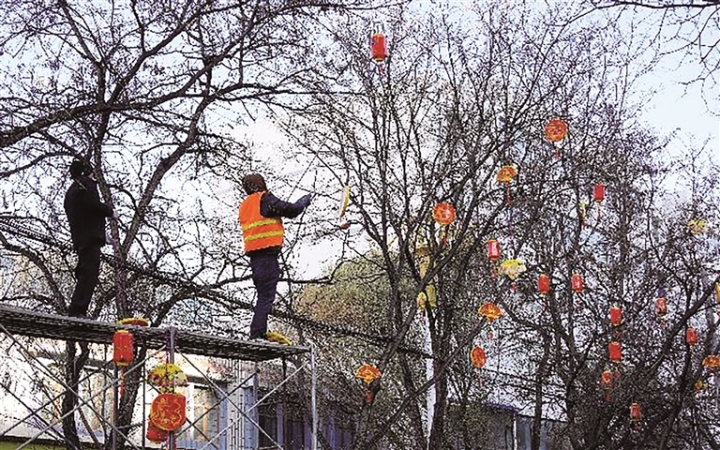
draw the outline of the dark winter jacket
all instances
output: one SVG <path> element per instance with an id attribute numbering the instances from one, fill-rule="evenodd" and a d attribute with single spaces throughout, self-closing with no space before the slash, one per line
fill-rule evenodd
<path id="1" fill-rule="evenodd" d="M 111 208 L 100 201 L 96 181 L 87 176 L 82 176 L 73 181 L 65 196 L 64 206 L 69 222 L 72 241 L 75 250 L 91 245 L 102 245 L 106 244 L 105 229 L 106 222 L 105 218 L 111 216 L 113 212 Z"/>

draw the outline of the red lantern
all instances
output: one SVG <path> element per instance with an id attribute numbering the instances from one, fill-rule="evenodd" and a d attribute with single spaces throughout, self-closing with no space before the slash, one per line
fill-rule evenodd
<path id="1" fill-rule="evenodd" d="M 633 402 L 630 406 L 630 418 L 633 422 L 637 422 L 641 420 L 642 416 L 641 407 L 637 402 Z"/>
<path id="2" fill-rule="evenodd" d="M 487 358 L 484 349 L 478 346 L 474 346 L 470 352 L 470 359 L 473 366 L 478 369 L 482 369 L 486 363 Z"/>
<path id="3" fill-rule="evenodd" d="M 555 118 L 548 122 L 545 128 L 545 135 L 548 140 L 554 143 L 556 143 L 562 140 L 567 136 L 568 130 L 568 126 L 566 122 L 561 119 Z"/>
<path id="4" fill-rule="evenodd" d="M 543 273 L 538 276 L 538 290 L 541 295 L 546 295 L 549 293 L 550 289 L 550 277 L 547 275 Z"/>
<path id="5" fill-rule="evenodd" d="M 604 200 L 605 194 L 605 188 L 604 184 L 596 184 L 594 187 L 594 201 L 598 203 L 600 203 Z"/>
<path id="6" fill-rule="evenodd" d="M 581 275 L 579 274 L 573 274 L 571 278 L 571 287 L 573 291 L 577 294 L 583 293 L 582 292 L 584 287 L 583 283 L 583 279 Z"/>
<path id="7" fill-rule="evenodd" d="M 488 259 L 493 262 L 497 261 L 501 258 L 501 254 L 500 245 L 498 241 L 494 239 L 487 240 L 487 249 Z"/>
<path id="8" fill-rule="evenodd" d="M 445 226 L 449 225 L 455 220 L 456 214 L 454 207 L 449 203 L 445 202 L 441 202 L 434 207 L 433 213 L 433 217 L 436 222 L 440 225 Z"/>
<path id="9" fill-rule="evenodd" d="M 617 341 L 612 341 L 609 345 L 608 349 L 609 351 L 609 358 L 613 363 L 620 364 L 622 357 L 621 344 Z"/>
<path id="10" fill-rule="evenodd" d="M 134 358 L 133 337 L 131 333 L 125 330 L 118 330 L 113 337 L 113 360 L 117 366 L 126 366 L 130 364 Z"/>
<path id="11" fill-rule="evenodd" d="M 617 327 L 621 325 L 622 319 L 622 309 L 617 306 L 612 306 L 610 309 L 610 318 L 611 324 L 615 327 Z"/>
<path id="12" fill-rule="evenodd" d="M 686 331 L 686 341 L 688 345 L 693 346 L 698 343 L 697 342 L 698 338 L 696 330 L 692 327 L 688 327 Z"/>
<path id="13" fill-rule="evenodd" d="M 388 55 L 387 50 L 387 46 L 386 39 L 384 34 L 380 32 L 377 32 L 372 35 L 371 40 L 371 56 L 373 60 L 379 63 L 384 62 Z"/>
<path id="14" fill-rule="evenodd" d="M 602 372 L 601 377 L 600 384 L 602 389 L 607 391 L 613 388 L 614 377 L 613 372 L 612 372 L 608 369 L 606 369 L 606 370 Z"/>
<path id="15" fill-rule="evenodd" d="M 146 438 L 153 443 L 160 444 L 166 441 L 169 435 L 167 431 L 161 429 L 156 426 L 150 418 L 147 426 Z"/>
<path id="16" fill-rule="evenodd" d="M 656 314 L 661 318 L 665 316 L 666 315 L 668 311 L 667 306 L 667 300 L 663 297 L 659 297 L 656 299 L 655 306 Z"/>
<path id="17" fill-rule="evenodd" d="M 176 393 L 162 393 L 157 396 L 151 405 L 150 414 L 150 418 L 157 428 L 166 431 L 175 431 L 183 425 L 186 419 L 186 399 L 184 395 Z"/>

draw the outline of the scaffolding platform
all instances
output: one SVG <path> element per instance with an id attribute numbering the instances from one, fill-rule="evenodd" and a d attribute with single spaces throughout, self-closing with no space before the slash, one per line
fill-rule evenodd
<path id="1" fill-rule="evenodd" d="M 221 450 L 256 450 L 262 436 L 277 449 L 285 448 L 278 430 L 278 443 L 261 428 L 259 410 L 292 379 L 309 372 L 310 431 L 303 448 L 317 449 L 318 420 L 316 398 L 317 375 L 313 347 L 286 345 L 263 341 L 249 341 L 179 329 L 172 326 L 159 327 L 130 325 L 57 315 L 12 306 L 0 305 L 0 337 L 12 347 L 23 349 L 21 363 L 27 365 L 26 371 L 50 378 L 58 390 L 40 401 L 28 402 L 11 387 L 25 389 L 19 383 L 0 382 L 0 392 L 5 392 L 22 407 L 15 417 L 5 414 L 6 425 L 0 426 L 0 438 L 21 442 L 17 448 L 25 448 L 33 443 L 70 445 L 65 436 L 61 417 L 56 414 L 42 415 L 56 410 L 60 401 L 74 396 L 77 400 L 68 414 L 93 416 L 101 428 L 88 427 L 88 421 L 76 422 L 84 428 L 84 439 L 104 443 L 114 450 L 119 435 L 125 439 L 123 448 L 146 449 L 145 422 L 152 387 L 142 387 L 139 400 L 141 407 L 140 421 L 130 425 L 135 437 L 131 440 L 131 432 L 115 425 L 124 377 L 111 360 L 97 360 L 92 369 L 72 383 L 59 372 L 57 362 L 27 350 L 36 339 L 93 344 L 110 347 L 117 330 L 131 331 L 135 348 L 144 348 L 162 353 L 171 364 L 177 355 L 201 377 L 200 383 L 212 388 L 216 400 L 207 405 L 208 410 L 192 420 L 188 417 L 185 424 L 176 431 L 171 431 L 163 448 L 177 450 L 177 437 L 189 431 L 195 433 L 211 411 L 217 411 L 218 428 L 222 418 L 222 426 L 211 438 L 199 432 L 207 442 L 206 447 Z M 232 379 L 223 389 L 186 355 L 215 358 L 231 361 Z M 278 373 L 280 377 L 267 392 L 260 393 L 260 365 L 277 368 L 264 373 Z M 139 370 L 141 383 L 147 378 L 145 368 L 151 357 L 148 353 L 143 361 L 135 361 L 124 369 L 126 375 L 131 371 Z M 88 397 L 83 397 L 80 387 L 88 383 L 92 376 L 102 379 L 95 393 Z M 99 396 L 112 398 L 110 415 L 105 409 L 105 403 L 95 405 Z M 294 366 L 287 374 L 285 370 L 288 359 Z M 243 361 L 251 363 L 250 371 L 240 366 Z M 15 336 L 30 337 L 29 341 L 18 341 Z M 283 360 L 281 366 L 273 360 Z M 99 429 L 104 434 L 95 436 Z"/>
<path id="2" fill-rule="evenodd" d="M 105 344 L 111 344 L 115 332 L 121 328 L 132 332 L 136 345 L 158 350 L 166 346 L 168 328 L 132 326 L 50 314 L 19 308 L 0 305 L 0 324 L 8 333 L 25 336 L 70 341 Z M 310 347 L 277 344 L 263 341 L 246 341 L 176 329 L 174 340 L 175 351 L 180 353 L 257 362 L 293 356 L 310 352 Z"/>

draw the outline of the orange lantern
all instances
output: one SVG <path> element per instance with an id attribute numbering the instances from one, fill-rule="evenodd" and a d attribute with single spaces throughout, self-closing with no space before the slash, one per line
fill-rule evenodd
<path id="1" fill-rule="evenodd" d="M 567 136 L 568 130 L 568 126 L 566 122 L 560 119 L 556 118 L 549 121 L 544 130 L 546 138 L 553 143 L 556 158 L 559 158 L 559 151 L 558 142 L 562 141 Z"/>
<path id="2" fill-rule="evenodd" d="M 705 368 L 712 372 L 716 371 L 720 366 L 720 359 L 718 356 L 714 355 L 708 355 L 703 359 L 702 364 Z"/>
<path id="3" fill-rule="evenodd" d="M 633 422 L 637 422 L 641 420 L 642 416 L 641 407 L 637 402 L 633 402 L 630 406 L 630 418 Z"/>
<path id="4" fill-rule="evenodd" d="M 113 361 L 118 366 L 127 366 L 132 362 L 134 357 L 133 338 L 132 334 L 126 330 L 117 330 L 113 337 Z"/>
<path id="5" fill-rule="evenodd" d="M 478 310 L 478 314 L 484 317 L 487 321 L 491 323 L 503 315 L 502 310 L 498 306 L 494 304 L 489 302 L 484 302 Z"/>
<path id="6" fill-rule="evenodd" d="M 487 358 L 484 349 L 478 346 L 474 346 L 470 352 L 470 360 L 473 366 L 478 369 L 482 369 L 486 363 Z"/>
<path id="7" fill-rule="evenodd" d="M 541 295 L 546 295 L 549 293 L 550 289 L 550 277 L 543 273 L 538 276 L 538 290 Z"/>
<path id="8" fill-rule="evenodd" d="M 717 303 L 719 303 L 720 305 L 720 283 L 715 283 L 715 294 Z"/>
<path id="9" fill-rule="evenodd" d="M 581 275 L 576 273 L 571 276 L 571 287 L 573 291 L 577 294 L 583 293 L 582 292 L 584 288 L 583 279 Z"/>
<path id="10" fill-rule="evenodd" d="M 487 240 L 487 249 L 488 259 L 492 262 L 496 262 L 501 258 L 501 254 L 500 245 L 498 241 L 494 239 Z"/>
<path id="11" fill-rule="evenodd" d="M 456 215 L 454 207 L 449 203 L 445 202 L 441 202 L 434 207 L 433 214 L 433 219 L 439 224 L 443 226 L 450 225 L 455 219 Z"/>
<path id="12" fill-rule="evenodd" d="M 503 165 L 500 169 L 496 177 L 497 181 L 506 185 L 506 200 L 508 204 L 511 202 L 510 193 L 510 188 L 509 183 L 517 176 L 518 172 L 516 167 L 512 165 Z"/>
<path id="13" fill-rule="evenodd" d="M 384 62 L 388 55 L 387 48 L 387 44 L 385 35 L 381 32 L 375 32 L 371 37 L 371 56 L 374 61 L 378 63 Z"/>
<path id="14" fill-rule="evenodd" d="M 698 338 L 696 330 L 692 327 L 688 327 L 686 331 L 686 343 L 692 347 L 693 346 L 698 343 L 697 342 Z"/>
<path id="15" fill-rule="evenodd" d="M 153 443 L 160 444 L 166 441 L 169 435 L 167 431 L 161 429 L 156 426 L 150 418 L 147 426 L 146 438 Z"/>
<path id="16" fill-rule="evenodd" d="M 622 312 L 621 308 L 615 305 L 610 308 L 610 319 L 611 323 L 614 327 L 618 327 L 621 325 L 622 319 Z"/>
<path id="17" fill-rule="evenodd" d="M 558 118 L 556 118 L 549 121 L 546 126 L 544 131 L 547 139 L 552 142 L 555 143 L 562 141 L 567 135 L 568 131 L 568 126 L 566 122 Z"/>
<path id="18" fill-rule="evenodd" d="M 622 357 L 621 344 L 617 341 L 612 341 L 609 345 L 608 349 L 609 351 L 609 358 L 613 363 L 620 364 Z"/>
<path id="19" fill-rule="evenodd" d="M 160 393 L 151 404 L 150 413 L 150 419 L 158 429 L 166 431 L 174 431 L 181 427 L 185 422 L 186 418 L 186 399 L 184 395 L 176 393 Z"/>
<path id="20" fill-rule="evenodd" d="M 604 200 L 605 194 L 605 188 L 604 184 L 598 184 L 594 185 L 594 200 L 596 203 L 600 203 Z"/>
<path id="21" fill-rule="evenodd" d="M 369 384 L 376 379 L 381 377 L 381 372 L 373 364 L 365 363 L 358 368 L 355 373 L 355 377 L 361 379 L 365 384 Z"/>

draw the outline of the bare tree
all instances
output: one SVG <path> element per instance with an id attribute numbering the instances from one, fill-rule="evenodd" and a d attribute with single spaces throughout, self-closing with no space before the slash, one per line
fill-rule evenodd
<path id="1" fill-rule="evenodd" d="M 459 23 L 457 12 L 425 14 L 421 24 L 404 8 L 384 18 L 390 41 L 390 54 L 381 71 L 366 60 L 365 22 L 347 22 L 337 36 L 338 54 L 348 55 L 333 62 L 337 83 L 349 91 L 346 95 L 316 96 L 317 104 L 291 117 L 286 125 L 299 146 L 318 162 L 332 200 L 347 182 L 351 187 L 350 227 L 342 254 L 362 265 L 354 285 L 343 277 L 335 290 L 306 291 L 302 301 L 322 311 L 330 297 L 334 300 L 328 314 L 339 320 L 354 315 L 351 303 L 366 296 L 347 298 L 346 289 L 364 289 L 381 315 L 362 325 L 391 341 L 381 349 L 364 348 L 389 385 L 358 416 L 356 448 L 453 448 L 446 421 L 453 401 L 476 406 L 485 396 L 469 381 L 467 351 L 477 341 L 493 351 L 489 356 L 516 382 L 494 387 L 532 405 L 533 427 L 532 448 L 540 448 L 541 423 L 550 416 L 563 420 L 563 434 L 572 448 L 668 448 L 694 435 L 703 437 L 700 445 L 713 447 L 712 428 L 702 421 L 686 421 L 694 381 L 703 370 L 697 354 L 690 354 L 681 339 L 688 324 L 704 316 L 717 272 L 701 274 L 696 260 L 681 268 L 678 245 L 695 242 L 687 230 L 688 211 L 665 209 L 664 186 L 678 173 L 662 154 L 667 142 L 646 132 L 637 120 L 641 106 L 632 95 L 633 83 L 645 68 L 632 64 L 643 50 L 628 44 L 614 25 L 600 29 L 591 21 L 557 22 L 557 17 L 575 16 L 564 7 L 544 10 L 516 5 L 511 11 L 499 3 L 477 12 L 464 9 Z M 524 260 L 527 272 L 514 282 L 497 274 L 485 253 L 485 242 L 493 237 L 502 243 L 503 258 Z M 606 403 L 599 386 L 600 373 L 612 366 L 606 350 L 612 340 L 621 340 L 626 352 L 617 372 L 621 375 Z M 659 287 L 687 299 L 662 329 L 655 317 L 653 302 Z M 500 303 L 507 316 L 496 323 L 494 341 L 482 338 L 488 325 L 477 317 L 477 308 L 484 302 Z M 570 123 L 570 132 L 556 150 L 543 136 L 543 128 L 553 116 Z M 715 185 L 709 179 L 701 183 L 708 196 L 694 200 L 697 214 L 712 222 Z M 448 230 L 430 220 L 437 203 L 451 202 L 458 215 Z M 343 351 L 331 379 L 346 392 L 352 385 L 352 370 Z M 418 322 L 416 297 L 431 284 L 438 289 L 437 307 L 425 303 L 425 322 Z M 620 335 L 607 319 L 611 305 L 621 305 L 626 318 Z M 499 169 L 512 163 L 520 172 L 508 185 L 495 182 Z M 551 276 L 553 291 L 543 298 L 536 291 L 536 278 L 541 272 Z M 630 403 L 641 403 L 645 415 L 636 428 L 627 415 Z M 427 371 L 423 361 L 400 350 L 402 346 L 428 353 L 433 366 Z M 421 271 L 419 247 L 428 244 L 429 270 Z M 700 321 L 707 330 L 706 352 L 717 352 L 709 323 Z M 585 277 L 585 289 L 576 291 L 570 287 L 573 273 Z M 608 199 L 592 197 L 597 184 L 607 185 Z M 424 400 L 429 389 L 435 393 L 429 408 Z M 343 403 L 331 388 L 331 401 Z"/>
<path id="2" fill-rule="evenodd" d="M 67 183 L 66 168 L 73 157 L 84 157 L 93 162 L 103 200 L 117 212 L 119 219 L 111 221 L 109 229 L 113 241 L 110 271 L 105 272 L 97 291 L 91 317 L 145 316 L 155 325 L 176 321 L 201 327 L 212 326 L 212 310 L 233 314 L 239 306 L 246 309 L 251 302 L 233 303 L 230 287 L 247 278 L 238 247 L 235 223 L 237 199 L 234 186 L 226 181 L 228 172 L 248 169 L 251 155 L 235 129 L 253 121 L 262 106 L 302 107 L 310 80 L 324 75 L 316 68 L 318 25 L 329 17 L 354 6 L 352 1 L 249 1 L 93 2 L 14 0 L 0 5 L 0 55 L 2 59 L 0 131 L 0 166 L 6 221 L 25 233 L 3 232 L 0 238 L 5 252 L 25 257 L 40 276 L 32 283 L 16 284 L 6 299 L 24 299 L 23 305 L 62 314 L 66 311 L 73 257 L 67 245 L 67 226 L 61 204 Z M 121 402 L 120 428 L 129 426 L 137 391 L 132 382 Z M 82 361 L 69 351 L 67 376 L 70 386 L 77 383 Z M 67 448 L 79 448 L 72 414 L 65 422 Z M 63 413 L 72 409 L 76 401 L 68 395 Z"/>

